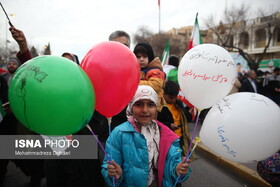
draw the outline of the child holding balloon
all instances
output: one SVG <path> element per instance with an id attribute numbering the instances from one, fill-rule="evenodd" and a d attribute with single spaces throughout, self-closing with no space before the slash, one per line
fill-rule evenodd
<path id="1" fill-rule="evenodd" d="M 133 51 L 137 58 L 138 63 L 140 64 L 141 72 L 141 76 L 140 85 L 148 85 L 152 87 L 156 92 L 158 96 L 158 111 L 161 111 L 162 107 L 165 103 L 164 99 L 163 98 L 163 87 L 165 79 L 165 73 L 163 72 L 163 68 L 161 64 L 161 62 L 159 58 L 155 58 L 153 50 L 151 45 L 147 43 L 140 43 L 135 46 L 134 51 Z"/>
<path id="2" fill-rule="evenodd" d="M 106 143 L 106 151 L 110 152 L 113 157 L 113 161 L 107 161 L 105 157 L 102 167 L 102 174 L 109 186 L 113 186 L 113 181 L 121 186 L 159 186 L 168 187 L 174 185 L 178 176 L 183 176 L 179 182 L 183 182 L 189 177 L 191 170 L 189 167 L 190 160 L 182 159 L 178 136 L 174 134 L 171 130 L 161 123 L 156 121 L 158 97 L 156 93 L 152 87 L 145 85 L 140 85 L 133 98 L 129 104 L 127 110 L 128 121 L 116 127 L 109 137 Z"/>

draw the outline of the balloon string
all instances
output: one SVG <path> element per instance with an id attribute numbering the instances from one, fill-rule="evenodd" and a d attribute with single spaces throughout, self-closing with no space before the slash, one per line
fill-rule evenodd
<path id="1" fill-rule="evenodd" d="M 107 153 L 108 152 L 106 152 L 104 147 L 98 139 L 94 132 L 92 131 L 91 127 L 87 124 L 86 126 L 94 137 L 98 143 L 105 155 L 107 161 L 108 159 L 109 161 L 109 157 Z"/>
<path id="2" fill-rule="evenodd" d="M 108 119 L 108 123 L 109 129 L 108 127 L 109 133 L 109 137 L 111 134 L 111 123 L 112 117 L 109 117 Z M 115 187 L 117 180 L 114 175 L 112 178 L 113 183 L 113 187 Z M 112 154 L 112 147 L 110 150 L 110 163 L 112 164 L 113 157 Z"/>
<path id="3" fill-rule="evenodd" d="M 187 159 L 187 160 L 190 159 L 190 158 L 192 155 L 196 147 L 199 142 L 197 140 L 194 146 Z"/>
<path id="4" fill-rule="evenodd" d="M 108 127 L 109 134 L 109 138 L 111 134 L 111 118 L 112 120 L 111 116 L 109 119 L 108 117 L 108 123 L 109 129 Z M 112 147 L 110 150 L 110 157 L 111 161 L 110 159 L 111 162 L 113 158 L 112 155 Z"/>
<path id="5" fill-rule="evenodd" d="M 190 144 L 188 148 L 188 153 L 187 151 L 186 158 L 187 158 L 184 163 L 188 162 L 186 161 L 191 157 L 192 151 L 190 155 L 189 154 L 191 149 L 192 143 L 194 139 L 195 135 L 198 122 L 199 116 L 201 111 L 202 110 L 198 109 L 198 113 L 197 116 L 196 121 L 193 132 L 192 132 Z M 177 183 L 178 183 L 182 176 L 181 173 L 177 178 L 175 183 L 174 186 L 175 187 L 176 187 Z M 195 145 L 194 149 L 196 147 Z"/>
<path id="6" fill-rule="evenodd" d="M 105 155 L 107 161 L 108 161 L 112 164 L 111 160 L 112 162 L 112 160 L 107 153 L 104 147 L 98 139 L 95 133 L 92 131 L 91 127 L 87 124 L 86 126 L 94 137 L 98 143 Z M 111 178 L 113 179 L 113 186 L 115 187 L 115 177 Z M 110 123 L 109 125 L 109 136 L 111 131 L 110 128 Z M 112 155 L 112 150 L 111 153 Z"/>
<path id="7" fill-rule="evenodd" d="M 201 111 L 201 109 L 198 109 L 198 113 L 197 116 L 196 121 L 193 132 L 192 132 L 190 144 L 188 148 L 188 153 L 187 151 L 186 158 L 190 157 L 189 156 L 189 155 L 192 145 L 193 141 L 195 137 L 197 127 L 198 123 L 199 116 Z M 187 161 L 188 160 L 184 161 L 187 162 Z"/>

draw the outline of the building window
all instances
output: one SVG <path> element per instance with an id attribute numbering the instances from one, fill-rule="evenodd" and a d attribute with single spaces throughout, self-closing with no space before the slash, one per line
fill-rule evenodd
<path id="1" fill-rule="evenodd" d="M 239 47 L 244 49 L 248 49 L 249 45 L 249 34 L 246 32 L 242 32 L 240 35 L 239 43 Z"/>
<path id="2" fill-rule="evenodd" d="M 230 35 L 227 43 L 229 47 L 230 46 L 233 46 L 234 40 L 234 39 L 233 35 Z"/>
<path id="3" fill-rule="evenodd" d="M 265 47 L 266 41 L 266 34 L 265 29 L 258 29 L 255 33 L 256 38 L 255 47 L 258 48 Z"/>
<path id="4" fill-rule="evenodd" d="M 274 30 L 273 35 L 273 46 L 280 46 L 280 27 L 276 27 Z"/>

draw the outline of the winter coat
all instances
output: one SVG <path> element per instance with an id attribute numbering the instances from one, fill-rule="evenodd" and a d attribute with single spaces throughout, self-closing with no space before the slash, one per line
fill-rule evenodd
<path id="1" fill-rule="evenodd" d="M 128 121 L 118 126 L 117 126 L 111 134 L 106 143 L 106 149 L 109 154 L 112 153 L 113 160 L 120 165 L 123 171 L 121 178 L 117 182 L 118 186 L 131 187 L 143 187 L 147 186 L 148 178 L 148 171 L 149 167 L 148 158 L 148 150 L 145 138 L 143 134 L 137 132 L 134 128 L 131 123 Z M 160 122 L 156 121 L 159 126 L 160 132 L 159 152 L 158 165 L 157 167 L 158 171 L 158 183 L 160 187 L 169 187 L 174 185 L 178 176 L 176 174 L 176 165 L 182 161 L 181 156 L 182 152 L 180 148 L 178 136 L 174 134 L 171 130 Z M 102 167 L 102 174 L 106 181 L 109 186 L 113 185 L 107 169 L 107 160 L 104 159 Z M 189 176 L 191 171 L 191 167 L 188 172 L 179 183 L 185 181 Z"/>
<path id="2" fill-rule="evenodd" d="M 161 62 L 159 58 L 156 58 L 150 62 L 147 66 L 147 67 L 141 70 L 141 76 L 140 85 L 146 85 L 150 86 L 155 90 L 158 95 L 158 111 L 161 111 L 162 108 L 165 103 L 165 101 L 163 97 L 163 90 L 165 78 L 165 74 L 162 67 Z"/>

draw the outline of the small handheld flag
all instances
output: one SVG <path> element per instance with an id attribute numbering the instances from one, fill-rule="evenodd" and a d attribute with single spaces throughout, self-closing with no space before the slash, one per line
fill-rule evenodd
<path id="1" fill-rule="evenodd" d="M 167 39 L 166 44 L 164 51 L 162 55 L 162 58 L 161 61 L 163 67 L 165 65 L 169 63 L 168 62 L 170 52 L 170 48 L 169 39 L 168 41 Z"/>
<path id="2" fill-rule="evenodd" d="M 196 15 L 195 22 L 192 33 L 189 44 L 188 43 L 188 48 L 187 48 L 188 50 L 194 47 L 195 46 L 203 43 L 202 40 L 200 33 L 198 21 L 198 12 Z"/>

